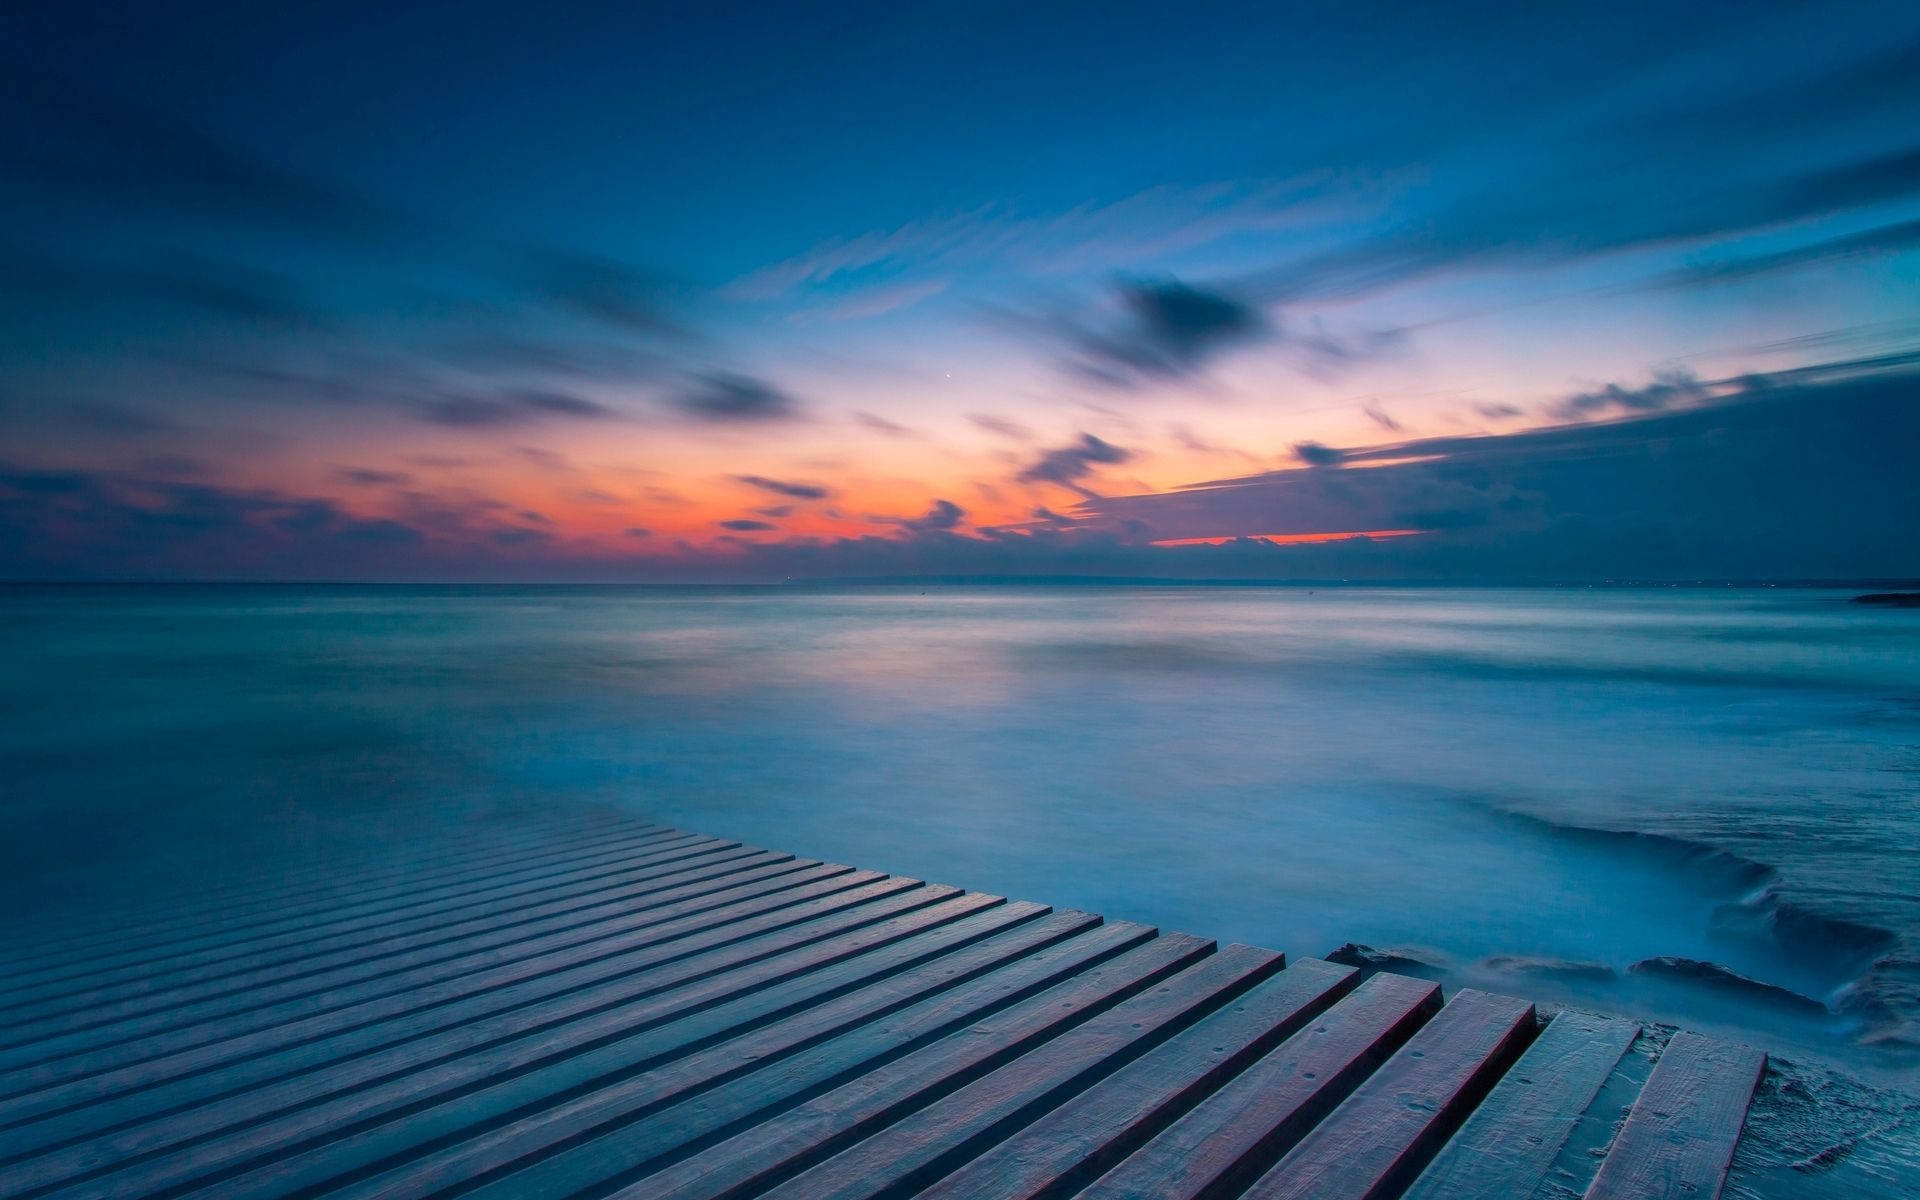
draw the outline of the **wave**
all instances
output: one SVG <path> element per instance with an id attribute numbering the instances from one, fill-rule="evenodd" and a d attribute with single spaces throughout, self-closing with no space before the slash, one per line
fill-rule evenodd
<path id="1" fill-rule="evenodd" d="M 1829 1009 L 1823 1002 L 1786 988 L 1748 977 L 1717 963 L 1677 956 L 1661 956 L 1635 962 L 1628 967 L 1629 973 L 1658 977 L 1695 984 L 1726 995 L 1759 1002 L 1805 1015 L 1828 1015 Z"/>
<path id="2" fill-rule="evenodd" d="M 1559 839 L 1580 841 L 1616 852 L 1659 860 L 1691 874 L 1696 879 L 1704 877 L 1729 892 L 1750 892 L 1774 881 L 1778 874 L 1775 867 L 1705 842 L 1672 835 L 1568 823 L 1521 808 L 1495 806 L 1493 810 L 1502 817 L 1531 826 Z"/>
<path id="3" fill-rule="evenodd" d="M 1715 914 L 1716 928 L 1722 932 L 1767 937 L 1799 955 L 1827 963 L 1836 974 L 1856 974 L 1870 969 L 1875 962 L 1897 946 L 1900 938 L 1888 929 L 1820 912 L 1783 894 L 1777 886 L 1770 886 L 1719 909 Z"/>
<path id="4" fill-rule="evenodd" d="M 1837 1011 L 1861 1023 L 1861 1042 L 1895 1050 L 1920 1053 L 1920 958 L 1887 956 L 1876 961 L 1870 969 L 1840 991 L 1833 1002 Z"/>
<path id="5" fill-rule="evenodd" d="M 1831 963 L 1836 974 L 1858 974 L 1900 944 L 1900 936 L 1888 928 L 1824 912 L 1797 900 L 1780 888 L 1778 868 L 1709 843 L 1675 835 L 1574 824 L 1516 808 L 1496 808 L 1502 816 L 1548 831 L 1554 836 L 1663 861 L 1739 897 L 1716 911 L 1717 930 L 1766 937 L 1797 956 L 1816 958 Z"/>
<path id="6" fill-rule="evenodd" d="M 1860 1041 L 1892 1049 L 1920 1051 L 1920 957 L 1896 930 L 1812 907 L 1783 889 L 1776 867 L 1708 843 L 1673 835 L 1572 824 L 1518 808 L 1495 807 L 1497 813 L 1562 838 L 1659 859 L 1735 896 L 1715 911 L 1715 932 L 1765 940 L 1785 956 L 1820 965 L 1829 977 L 1844 980 L 1825 1001 L 1739 974 L 1720 964 L 1678 957 L 1647 958 L 1628 967 L 1631 973 L 1679 981 L 1806 1014 L 1839 1015 L 1858 1025 Z M 1507 971 L 1546 973 L 1555 968 L 1518 959 L 1502 960 Z"/>

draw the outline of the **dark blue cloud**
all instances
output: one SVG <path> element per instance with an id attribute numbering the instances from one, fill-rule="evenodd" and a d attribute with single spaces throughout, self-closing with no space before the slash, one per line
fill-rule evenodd
<path id="1" fill-rule="evenodd" d="M 713 373 L 696 380 L 693 386 L 671 397 L 672 404 L 687 415 L 703 421 L 718 423 L 747 423 L 786 420 L 800 416 L 800 402 L 771 383 L 743 375 L 728 373 Z"/>
<path id="2" fill-rule="evenodd" d="M 415 552 L 425 540 L 421 530 L 398 520 L 357 518 L 330 501 L 257 489 L 242 489 L 78 471 L 48 472 L 0 465 L 0 558 L 12 578 L 110 577 L 319 577 L 384 573 L 398 558 Z"/>
<path id="3" fill-rule="evenodd" d="M 668 315 L 671 290 L 667 282 L 653 274 L 617 261 L 596 256 L 538 247 L 520 249 L 508 271 L 518 276 L 532 293 L 575 313 L 634 332 L 651 335 L 685 335 L 681 326 Z"/>
<path id="4" fill-rule="evenodd" d="M 1633 388 L 1610 384 L 1598 390 L 1573 394 L 1551 407 L 1553 414 L 1563 419 L 1575 419 L 1613 413 L 1639 413 L 1663 411 L 1681 404 L 1696 403 L 1707 398 L 1708 392 L 1692 372 L 1684 369 L 1669 369 L 1656 372 L 1653 382 Z"/>
<path id="5" fill-rule="evenodd" d="M 639 559 L 570 550 L 532 515 L 481 497 L 410 492 L 398 518 L 356 518 L 326 499 L 92 471 L 0 466 L 0 561 L 9 577 L 517 578 L 764 578 L 896 575 L 1105 575 L 1126 577 L 1493 580 L 1702 579 L 1919 577 L 1920 475 L 1911 470 L 1910 447 L 1920 443 L 1920 359 L 1890 356 L 1700 385 L 1700 396 L 1625 417 L 1509 434 L 1435 438 L 1344 450 L 1348 470 L 1301 468 L 1207 482 L 1170 493 L 1090 499 L 1070 515 L 1039 509 L 1034 523 L 1016 528 L 968 528 L 960 505 L 937 500 L 923 517 L 890 519 L 886 536 L 739 542 L 735 559 L 715 560 L 628 534 L 644 546 Z M 1416 536 L 1312 545 L 1269 545 L 1259 535 L 1385 529 L 1418 529 Z M 771 522 L 742 518 L 718 523 L 732 532 L 771 533 Z M 1153 546 L 1151 540 L 1234 538 L 1222 546 Z"/>
<path id="6" fill-rule="evenodd" d="M 916 518 L 895 518 L 888 522 L 896 525 L 912 534 L 924 534 L 943 533 L 957 529 L 966 519 L 965 510 L 953 502 L 943 499 L 936 499 L 926 513 Z"/>
<path id="7" fill-rule="evenodd" d="M 780 480 L 753 474 L 734 475 L 736 481 L 764 491 L 798 500 L 818 500 L 830 497 L 833 491 L 824 485 L 794 481 Z"/>
<path id="8" fill-rule="evenodd" d="M 1176 280 L 1122 281 L 1115 289 L 1124 317 L 1105 329 L 1068 324 L 1064 331 L 1079 352 L 1079 368 L 1097 380 L 1123 385 L 1154 377 L 1178 377 L 1198 372 L 1227 349 L 1268 336 L 1272 330 L 1265 316 L 1256 306 L 1222 291 L 1202 289 Z"/>
<path id="9" fill-rule="evenodd" d="M 1331 472 L 1309 467 L 1205 483 L 1170 493 L 1088 501 L 1080 517 L 1097 525 L 1142 522 L 1160 539 L 1414 529 L 1422 535 L 1366 546 L 1289 547 L 1301 566 L 1365 564 L 1374 577 L 1491 578 L 1836 578 L 1920 574 L 1920 544 L 1910 534 L 1920 514 L 1920 480 L 1902 448 L 1920 444 L 1920 359 L 1896 356 L 1703 384 L 1692 380 L 1659 381 L 1644 388 L 1602 389 L 1571 402 L 1583 417 L 1603 408 L 1631 413 L 1630 419 L 1574 424 L 1505 435 L 1433 438 L 1341 452 L 1343 462 L 1369 468 Z"/>
<path id="10" fill-rule="evenodd" d="M 1338 466 L 1345 462 L 1346 454 L 1341 450 L 1313 441 L 1304 441 L 1293 444 L 1292 451 L 1294 456 L 1302 462 L 1314 467 L 1323 467 Z"/>
<path id="11" fill-rule="evenodd" d="M 1677 287 L 1727 282 L 1808 266 L 1833 260 L 1883 256 L 1920 248 L 1920 219 L 1897 222 L 1822 240 L 1787 250 L 1761 254 L 1751 254 L 1675 269 L 1649 280 L 1649 287 Z"/>
<path id="12" fill-rule="evenodd" d="M 247 218 L 326 237 L 417 233 L 420 227 L 381 206 L 280 165 L 185 122 L 157 115 L 153 109 L 121 102 L 76 74 L 56 75 L 16 54 L 8 56 L 0 84 L 0 157 L 11 168 L 8 183 L 15 188 L 36 187 L 91 206 L 135 199 L 143 206 L 162 206 L 177 212 Z"/>
<path id="13" fill-rule="evenodd" d="M 1059 484 L 1090 498 L 1095 495 L 1079 481 L 1093 473 L 1098 466 L 1125 462 L 1132 457 L 1131 452 L 1091 434 L 1083 433 L 1077 442 L 1045 452 L 1016 476 L 1019 482 Z"/>
<path id="14" fill-rule="evenodd" d="M 1515 160 L 1465 195 L 1407 199 L 1399 222 L 1373 237 L 1361 238 L 1240 277 L 1231 285 L 1267 304 L 1353 299 L 1429 277 L 1545 265 L 1639 249 L 1713 244 L 1920 199 L 1920 144 L 1905 127 L 1876 129 L 1877 147 L 1847 154 L 1833 133 L 1792 155 L 1767 156 L 1749 143 L 1766 126 L 1765 109 L 1791 109 L 1818 98 L 1856 117 L 1897 107 L 1895 93 L 1910 107 L 1920 102 L 1920 39 L 1898 49 L 1893 58 L 1916 71 L 1875 95 L 1852 67 L 1809 83 L 1800 79 L 1765 92 L 1750 107 L 1660 114 L 1659 128 L 1626 122 L 1557 155 Z M 1912 243 L 1904 220 L 1875 233 L 1830 238 L 1800 249 L 1755 258 L 1750 274 L 1842 255 L 1903 249 Z M 1708 283 L 1723 277 L 1710 268 L 1653 274 L 1648 284 Z"/>
<path id="15" fill-rule="evenodd" d="M 1379 406 L 1371 404 L 1361 406 L 1363 413 L 1376 425 L 1389 432 L 1400 432 L 1403 428 L 1400 422 Z"/>
<path id="16" fill-rule="evenodd" d="M 161 254 L 140 263 L 93 262 L 21 256 L 0 258 L 0 297 L 46 305 L 66 305 L 90 314 L 109 312 L 140 314 L 157 306 L 181 308 L 242 323 L 311 331 L 331 326 L 332 314 L 302 295 L 294 283 L 277 272 L 200 257 Z"/>
<path id="17" fill-rule="evenodd" d="M 497 394 L 453 394 L 436 397 L 420 402 L 416 410 L 422 419 L 438 425 L 463 428 L 489 428 L 524 424 L 544 416 L 584 419 L 605 419 L 617 415 L 610 407 L 586 398 L 550 391 L 520 391 Z"/>
<path id="18" fill-rule="evenodd" d="M 363 486 L 399 486 L 412 482 L 412 476 L 406 472 L 369 468 L 343 467 L 335 469 L 334 476 L 345 482 Z"/>
<path id="19" fill-rule="evenodd" d="M 509 526 L 493 529 L 487 535 L 489 541 L 495 546 L 507 548 L 514 548 L 545 545 L 553 541 L 553 535 L 545 530 L 534 528 Z"/>

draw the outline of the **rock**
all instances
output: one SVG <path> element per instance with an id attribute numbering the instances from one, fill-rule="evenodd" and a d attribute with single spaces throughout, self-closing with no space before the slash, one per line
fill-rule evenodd
<path id="1" fill-rule="evenodd" d="M 1348 942 L 1326 955 L 1327 961 L 1356 967 L 1368 972 L 1384 971 L 1425 976 L 1435 975 L 1441 968 L 1403 951 L 1383 950 L 1360 943 Z"/>

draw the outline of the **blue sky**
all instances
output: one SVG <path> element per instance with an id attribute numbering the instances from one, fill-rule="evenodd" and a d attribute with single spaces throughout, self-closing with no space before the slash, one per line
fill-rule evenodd
<path id="1" fill-rule="evenodd" d="M 0 18 L 0 572 L 17 577 L 782 578 L 797 574 L 1070 573 L 1401 578 L 1920 575 L 1909 527 L 1920 499 L 1888 440 L 1910 436 L 1920 285 L 1920 16 L 1886 4 L 1653 6 L 1133 5 L 118 5 L 24 3 Z M 1568 464 L 1621 450 L 1614 475 L 1568 482 Z M 1782 466 L 1792 444 L 1819 444 L 1819 460 Z"/>

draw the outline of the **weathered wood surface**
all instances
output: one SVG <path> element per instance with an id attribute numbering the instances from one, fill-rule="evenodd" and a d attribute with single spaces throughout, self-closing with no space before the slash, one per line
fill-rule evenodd
<path id="1" fill-rule="evenodd" d="M 488 902 L 523 901 L 551 890 L 653 865 L 682 863 L 738 845 L 713 839 L 679 837 L 668 840 L 644 839 L 630 845 L 598 849 L 566 862 L 491 874 L 480 883 L 470 880 L 391 898 L 324 906 L 314 914 L 271 919 L 172 940 L 162 945 L 138 945 L 79 966 L 68 964 L 37 977 L 17 976 L 4 1001 L 10 1011 L 78 997 L 83 1003 L 104 988 L 190 973 L 197 977 L 214 974 L 225 964 L 246 963 L 277 950 L 339 933 L 381 933 L 484 907 Z"/>
<path id="2" fill-rule="evenodd" d="M 1566 1012 L 1541 1032 L 1529 1004 L 1467 991 L 1443 1005 L 1437 985 L 1206 941 L 605 816 L 470 833 L 410 858 L 296 871 L 156 915 L 73 916 L 0 952 L 0 1197 L 114 1200 L 124 1197 L 426 1197 L 705 1200 L 716 1197 L 1211 1198 L 1244 1195 L 1437 1199 L 1533 1195 L 1637 1032 L 1630 1023 Z M 1594 1200 L 1718 1194 L 1765 1057 L 1684 1033 L 1668 1046 L 1592 1183 Z"/>
<path id="3" fill-rule="evenodd" d="M 13 970 L 0 998 L 11 1004 L 19 993 L 55 988 L 69 980 L 67 991 L 86 990 L 113 973 L 136 978 L 186 955 L 230 956 L 253 952 L 278 934 L 287 939 L 310 937 L 321 930 L 358 922 L 371 922 L 392 912 L 430 912 L 432 902 L 450 897 L 470 903 L 490 892 L 505 894 L 509 885 L 535 885 L 548 880 L 581 878 L 585 869 L 609 861 L 630 867 L 645 850 L 664 858 L 685 851 L 686 847 L 721 846 L 718 840 L 669 831 L 637 833 L 575 848 L 573 852 L 532 856 L 528 863 L 514 863 L 476 879 L 472 871 L 457 872 L 446 882 L 397 883 L 342 899 L 328 898 L 266 911 L 253 919 L 230 920 L 224 913 L 203 924 L 163 934 L 118 930 L 110 946 L 56 954 L 57 960 L 38 967 Z M 197 967 L 207 961 L 188 958 L 187 965 Z"/>
<path id="4" fill-rule="evenodd" d="M 1750 1102 L 1765 1070 L 1766 1055 L 1748 1046 L 1720 1042 L 1684 1031 L 1675 1034 L 1662 1054 L 1587 1193 L 1588 1200 L 1649 1200 L 1666 1197 L 1711 1200 L 1720 1195 Z"/>
<path id="5" fill-rule="evenodd" d="M 230 927 L 263 915 L 281 919 L 309 905 L 340 905 L 344 896 L 360 901 L 384 893 L 412 894 L 432 883 L 469 876 L 475 869 L 528 866 L 576 848 L 603 849 L 622 840 L 686 838 L 682 831 L 602 817 L 585 823 L 547 817 L 506 837 L 480 837 L 458 832 L 428 839 L 424 849 L 398 860 L 354 868 L 331 862 L 304 868 L 280 866 L 270 878 L 211 885 L 195 879 L 191 891 L 165 898 L 165 916 L 156 918 L 150 909 L 109 908 L 79 916 L 51 918 L 18 938 L 13 963 L 21 969 L 57 961 L 87 961 L 105 946 L 125 942 L 130 927 L 137 930 L 136 941 L 151 945 L 188 931 Z"/>
<path id="6" fill-rule="evenodd" d="M 1522 1000 L 1463 990 L 1247 1191 L 1247 1195 L 1268 1200 L 1336 1200 L 1342 1196 L 1363 1200 L 1398 1195 L 1529 1040 L 1536 1028 L 1533 1007 Z"/>
<path id="7" fill-rule="evenodd" d="M 1175 1200 L 1238 1193 L 1271 1166 L 1440 1008 L 1440 987 L 1430 982 L 1379 974 L 1214 1093 L 1150 1143 L 1097 1180 L 1084 1194 L 1090 1200 L 1113 1200 L 1149 1196 Z"/>
<path id="8" fill-rule="evenodd" d="M 1355 970 L 1307 959 L 1269 979 L 1232 1004 L 1208 1016 L 1006 1139 L 928 1188 L 922 1195 L 956 1200 L 983 1195 L 1021 1197 L 1064 1194 L 1075 1191 L 1148 1140 L 1267 1051 L 1303 1027 L 1350 990 L 1357 981 Z"/>
<path id="9" fill-rule="evenodd" d="M 318 936 L 310 930 L 230 951 L 225 962 L 204 961 L 181 966 L 145 966 L 137 976 L 119 983 L 91 982 L 83 992 L 10 1005 L 11 1024 L 0 1046 L 40 1042 L 69 1028 L 89 1028 L 122 1017 L 214 998 L 238 996 L 270 983 L 310 978 L 331 968 L 378 963 L 399 953 L 423 951 L 493 934 L 496 943 L 526 936 L 571 915 L 579 925 L 604 906 L 632 907 L 630 902 L 670 887 L 756 868 L 773 875 L 798 868 L 795 858 L 722 844 L 675 847 L 672 854 L 649 854 L 628 860 L 613 874 L 583 872 L 534 896 L 517 896 L 491 904 L 465 904 L 462 911 L 430 910 L 368 928 Z"/>
<path id="10" fill-rule="evenodd" d="M 1408 1200 L 1442 1200 L 1458 1196 L 1500 1196 L 1526 1200 L 1541 1189 L 1561 1148 L 1641 1030 L 1632 1022 L 1573 1012 L 1558 1014 L 1407 1193 Z"/>

